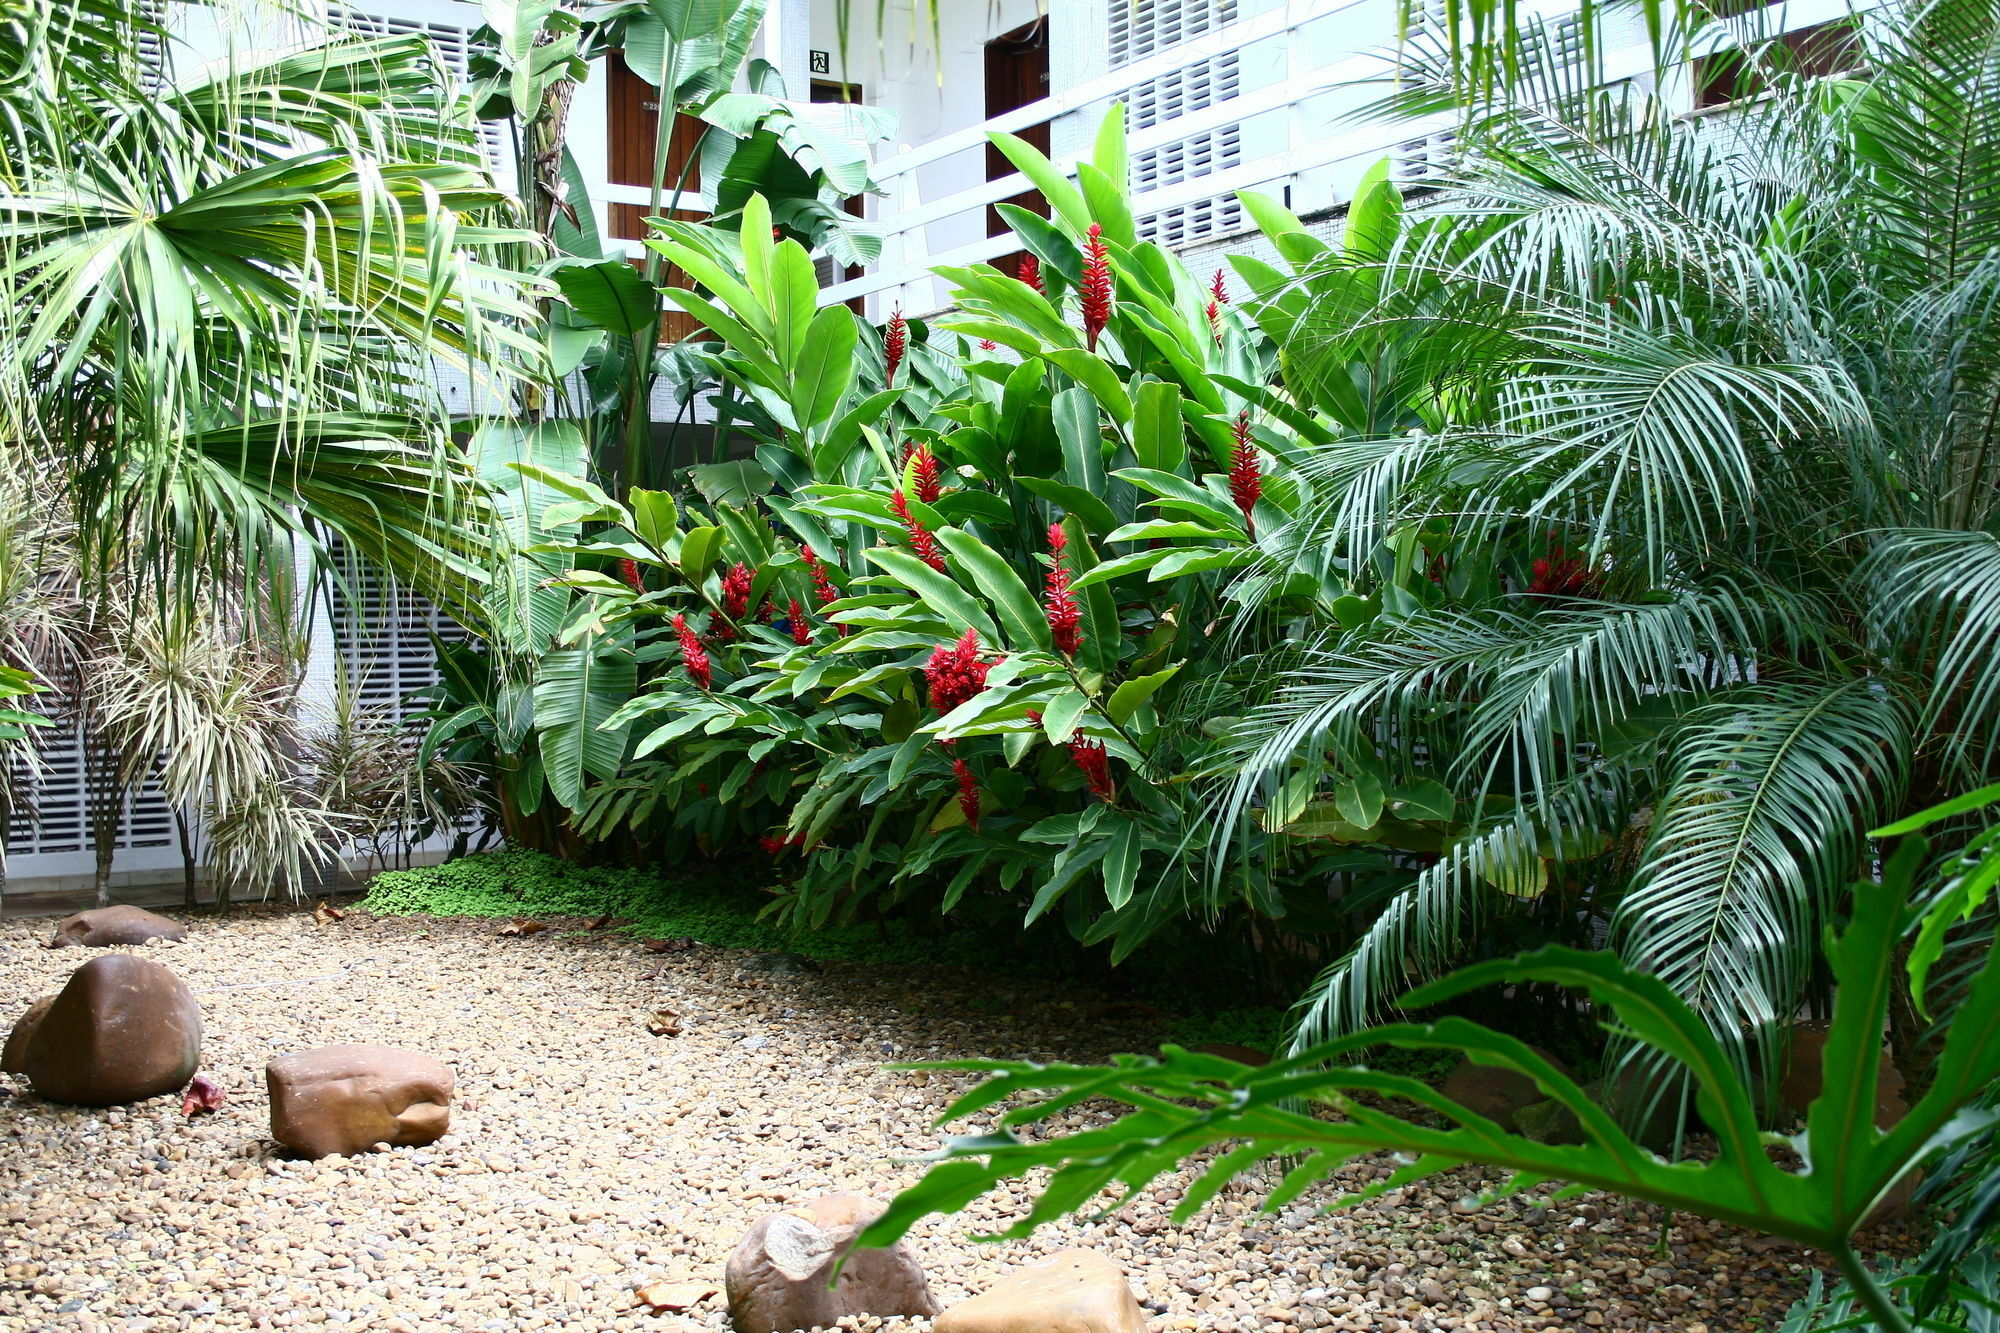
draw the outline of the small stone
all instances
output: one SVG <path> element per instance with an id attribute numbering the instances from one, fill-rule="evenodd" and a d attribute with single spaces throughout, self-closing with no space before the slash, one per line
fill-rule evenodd
<path id="1" fill-rule="evenodd" d="M 1501 1243 L 1500 1249 L 1511 1258 L 1525 1260 L 1531 1256 L 1527 1246 L 1518 1237 L 1508 1236 Z"/>
<path id="2" fill-rule="evenodd" d="M 1529 1288 L 1524 1294 L 1525 1299 L 1534 1303 L 1547 1303 L 1553 1299 L 1555 1292 L 1553 1288 L 1543 1285 L 1539 1285 Z"/>

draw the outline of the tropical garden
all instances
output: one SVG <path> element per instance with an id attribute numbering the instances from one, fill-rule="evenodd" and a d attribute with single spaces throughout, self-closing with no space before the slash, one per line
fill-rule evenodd
<path id="1" fill-rule="evenodd" d="M 1331 240 L 1262 193 L 1241 196 L 1264 244 L 1205 273 L 1139 236 L 1120 111 L 1073 167 L 996 134 L 1049 211 L 1000 205 L 1027 257 L 948 270 L 951 310 L 926 321 L 820 304 L 815 256 L 868 264 L 880 243 L 842 202 L 872 189 L 865 143 L 829 135 L 750 52 L 758 0 L 490 3 L 463 83 L 422 37 L 335 40 L 146 84 L 137 4 L 7 4 L 0 254 L 14 298 L 0 305 L 0 746 L 53 722 L 90 728 L 104 848 L 127 789 L 151 780 L 202 836 L 188 867 L 260 893 L 369 841 L 484 825 L 519 865 L 758 867 L 743 893 L 768 924 L 798 937 L 865 924 L 961 930 L 1114 968 L 1196 955 L 1224 960 L 1228 986 L 1290 1007 L 1278 1062 L 1258 1068 L 1178 1048 L 1104 1067 L 997 1064 L 957 1109 L 1031 1123 L 1096 1097 L 1123 1109 L 1083 1132 L 966 1137 L 869 1234 L 880 1241 L 1041 1167 L 1030 1227 L 1201 1160 L 1188 1211 L 1248 1171 L 1283 1207 L 1359 1153 L 1407 1153 L 1382 1190 L 1467 1162 L 1705 1214 L 1818 1247 L 1835 1270 L 1792 1327 L 1983 1328 L 2000 1313 L 1993 1082 L 2000 1069 L 1993 803 L 2000 779 L 2000 10 L 1979 0 L 1886 5 L 1843 29 L 1853 58 L 1829 75 L 1731 7 L 1641 5 L 1658 80 L 1611 76 L 1613 10 L 1589 5 L 1564 29 L 1476 0 L 1398 49 L 1368 115 L 1458 114 L 1452 159 L 1421 181 L 1370 171 Z M 596 60 L 610 57 L 698 122 L 714 216 L 687 221 L 662 140 L 643 262 L 606 249 L 564 141 L 568 106 Z M 303 640 L 320 596 L 367 568 L 416 591 L 456 622 L 413 728 L 348 707 L 302 722 Z M 1383 1056 L 1438 1049 L 1524 1074 L 1579 1120 L 1577 1144 L 1509 1134 Z M 1908 1268 L 1865 1262 L 1854 1237 L 1882 1199 L 1918 1172 L 1932 1251 Z M 1795 1139 L 1775 1092 L 1799 1020 L 1830 1017 L 1819 1095 Z M 1655 91 L 1691 61 L 1725 62 L 1745 95 L 1728 117 L 1684 117 Z M 437 365 L 479 387 L 471 416 L 441 402 Z M 514 180 L 482 165 L 482 124 L 514 145 Z M 1875 1124 L 1885 1068 L 1905 1081 L 1907 1115 Z M 1547 1047 L 1600 1076 L 1580 1087 Z"/>

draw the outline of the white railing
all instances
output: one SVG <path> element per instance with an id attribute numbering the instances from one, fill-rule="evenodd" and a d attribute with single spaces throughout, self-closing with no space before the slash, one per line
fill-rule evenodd
<path id="1" fill-rule="evenodd" d="M 871 169 L 890 192 L 873 210 L 883 237 L 883 258 L 864 275 L 824 289 L 821 304 L 873 297 L 880 316 L 892 298 L 910 314 L 932 312 L 944 304 L 941 285 L 930 277 L 931 270 L 994 259 L 1024 248 L 1012 231 L 933 249 L 928 230 L 940 224 L 957 224 L 962 236 L 966 217 L 1035 188 L 1019 173 L 980 182 L 926 202 L 916 188 L 919 169 L 985 146 L 990 134 L 1052 123 L 1111 101 L 1159 76 L 1274 37 L 1287 41 L 1284 76 L 1129 135 L 1131 156 L 1218 128 L 1289 109 L 1282 145 L 1237 165 L 1130 195 L 1131 210 L 1140 219 L 1251 188 L 1277 194 L 1311 176 L 1302 209 L 1342 202 L 1360 174 L 1375 161 L 1427 143 L 1433 152 L 1448 139 L 1455 117 L 1449 112 L 1417 120 L 1332 124 L 1303 110 L 1308 98 L 1344 84 L 1382 81 L 1386 68 L 1381 50 L 1357 50 L 1316 66 L 1307 63 L 1305 42 L 1293 40 L 1304 26 L 1384 0 L 1289 0 L 1284 4 L 1172 46 L 1094 79 L 914 147 L 906 145 Z M 1785 0 L 1770 33 L 1840 18 L 1867 7 L 1848 0 Z M 1654 66 L 1651 47 L 1641 39 L 1604 55 L 1603 76 L 1611 82 L 1647 76 Z M 1571 0 L 1528 0 L 1523 13 L 1554 17 L 1575 7 Z M 1082 153 L 1055 154 L 1055 165 L 1071 174 Z M 1691 87 L 1673 87 L 1661 95 L 1691 105 Z"/>
<path id="2" fill-rule="evenodd" d="M 1162 75 L 1276 37 L 1287 44 L 1284 76 L 1129 135 L 1128 150 L 1133 155 L 1273 112 L 1297 109 L 1307 98 L 1343 83 L 1379 78 L 1385 69 L 1379 54 L 1357 52 L 1325 65 L 1308 66 L 1296 35 L 1305 26 L 1381 0 L 1289 0 L 1284 4 L 1235 22 L 1036 101 L 917 146 L 905 146 L 872 169 L 890 191 L 876 211 L 884 242 L 882 260 L 863 276 L 826 288 L 822 303 L 893 294 L 914 313 L 936 306 L 927 276 L 933 267 L 977 263 L 1023 248 L 1011 231 L 935 249 L 927 232 L 937 224 L 955 222 L 1036 187 L 1016 172 L 925 201 L 918 196 L 917 170 L 986 145 L 990 132 L 1016 132 L 1110 102 Z M 1293 113 L 1278 147 L 1235 166 L 1131 195 L 1131 208 L 1141 218 L 1251 188 L 1281 189 L 1303 175 L 1352 161 L 1357 171 L 1398 144 L 1449 122 L 1361 126 L 1334 133 Z M 1055 154 L 1056 166 L 1071 171 L 1082 154 Z"/>

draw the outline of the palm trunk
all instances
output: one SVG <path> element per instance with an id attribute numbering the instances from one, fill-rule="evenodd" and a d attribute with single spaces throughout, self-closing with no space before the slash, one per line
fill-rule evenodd
<path id="1" fill-rule="evenodd" d="M 197 869 L 187 816 L 183 809 L 176 807 L 174 811 L 176 830 L 183 863 L 184 893 L 184 906 L 189 909 L 198 906 L 197 885 Z"/>

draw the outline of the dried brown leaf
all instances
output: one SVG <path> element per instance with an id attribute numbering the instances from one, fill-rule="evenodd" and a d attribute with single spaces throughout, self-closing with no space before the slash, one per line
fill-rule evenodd
<path id="1" fill-rule="evenodd" d="M 586 929 L 590 931 L 600 931 L 610 926 L 614 920 L 614 914 L 607 912 L 591 922 Z"/>
<path id="2" fill-rule="evenodd" d="M 498 934 L 503 937 L 523 937 L 543 932 L 549 928 L 545 922 L 525 917 L 517 917 L 499 930 Z"/>
<path id="3" fill-rule="evenodd" d="M 655 1036 L 679 1036 L 684 1028 L 683 1019 L 677 1012 L 667 1009 L 660 1009 L 653 1012 L 647 1020 L 647 1030 Z"/>
<path id="4" fill-rule="evenodd" d="M 316 905 L 313 915 L 316 923 L 320 925 L 329 925 L 343 920 L 346 914 L 324 902 Z"/>
<path id="5" fill-rule="evenodd" d="M 719 1289 L 714 1284 L 694 1282 L 654 1282 L 638 1288 L 635 1294 L 639 1302 L 657 1311 L 676 1312 L 687 1310 L 716 1294 Z"/>
<path id="6" fill-rule="evenodd" d="M 225 1102 L 225 1094 L 219 1085 L 205 1075 L 196 1074 L 185 1089 L 182 1106 L 183 1115 L 190 1117 L 219 1110 Z"/>
<path id="7" fill-rule="evenodd" d="M 688 937 L 674 937 L 642 940 L 642 946 L 646 951 L 659 954 L 684 952 L 694 947 L 695 941 Z"/>

